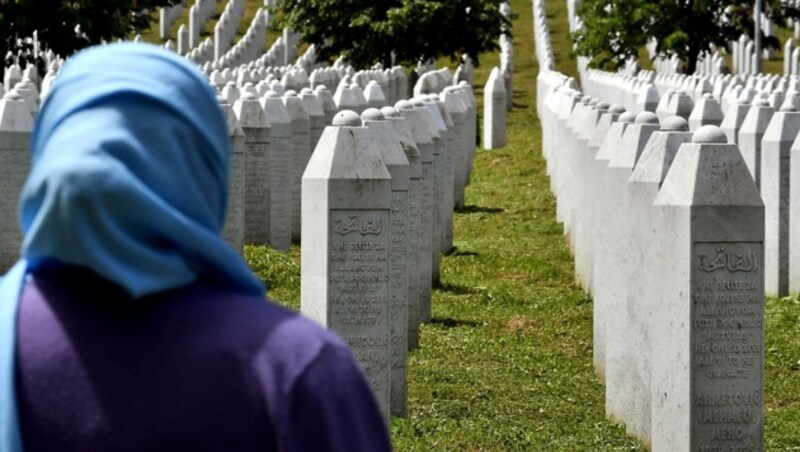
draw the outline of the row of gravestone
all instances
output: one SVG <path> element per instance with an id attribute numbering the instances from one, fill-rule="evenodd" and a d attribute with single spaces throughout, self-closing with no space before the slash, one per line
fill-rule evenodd
<path id="1" fill-rule="evenodd" d="M 640 71 L 637 75 L 616 74 L 600 71 L 588 70 L 583 81 L 584 91 L 591 95 L 603 95 L 609 102 L 622 104 L 626 109 L 638 112 L 663 107 L 676 92 L 691 102 L 686 108 L 692 109 L 694 104 L 709 94 L 717 101 L 722 111 L 726 112 L 734 105 L 742 101 L 749 103 L 764 100 L 778 110 L 788 98 L 796 108 L 800 107 L 800 80 L 795 76 L 783 76 L 763 74 L 755 75 L 705 75 L 657 74 L 647 71 Z"/>
<path id="2" fill-rule="evenodd" d="M 317 95 L 326 90 L 277 93 L 272 90 L 260 95 L 249 82 L 236 93 L 223 89 L 218 98 L 228 122 L 232 145 L 229 205 L 223 235 L 241 253 L 244 243 L 267 244 L 286 251 L 293 239 L 304 237 L 302 275 L 303 312 L 339 333 L 353 349 L 369 377 L 386 413 L 405 414 L 405 351 L 417 344 L 419 322 L 430 321 L 432 282 L 438 280 L 439 255 L 453 248 L 452 214 L 455 207 L 462 206 L 476 143 L 476 103 L 470 87 L 462 81 L 435 95 L 426 94 L 396 104 L 396 108 L 368 109 L 362 113 L 365 129 L 356 112 L 343 113 L 336 127 L 331 127 Z M 16 220 L 16 200 L 30 166 L 29 143 L 37 97 L 35 87 L 26 82 L 5 94 L 0 102 L 0 158 L 4 174 L 0 192 L 0 265 L 8 268 L 18 256 L 21 236 Z M 356 235 L 334 233 L 320 228 L 349 229 L 362 212 L 368 218 L 351 232 L 367 239 L 355 240 Z M 391 175 L 380 182 L 369 182 L 372 174 Z M 343 134 L 341 126 L 352 127 L 358 121 L 356 132 Z M 381 158 L 370 162 L 367 151 L 376 151 Z M 360 206 L 358 200 L 364 198 L 378 203 Z M 370 216 L 371 207 L 383 209 L 378 216 Z M 340 149 L 343 140 L 356 147 Z M 356 142 L 361 130 L 370 132 Z M 300 191 L 305 170 L 305 188 Z M 371 87 L 381 89 L 374 80 Z"/>
<path id="3" fill-rule="evenodd" d="M 468 183 L 476 137 L 476 104 L 469 86 L 464 82 L 446 88 L 438 96 L 425 95 L 381 109 L 369 108 L 361 114 L 348 110 L 337 113 L 332 126 L 326 127 L 303 176 L 302 194 L 301 312 L 339 334 L 351 348 L 364 369 L 385 415 L 405 416 L 406 411 L 406 373 L 407 351 L 417 346 L 419 325 L 431 319 L 431 283 L 438 280 L 439 255 L 452 249 L 452 212 L 458 201 L 457 193 Z"/>
<path id="4" fill-rule="evenodd" d="M 593 342 L 595 367 L 606 386 L 606 413 L 624 423 L 630 433 L 651 444 L 654 450 L 727 450 L 730 445 L 754 451 L 763 449 L 764 283 L 770 268 L 765 259 L 765 208 L 750 169 L 738 146 L 717 126 L 705 125 L 692 132 L 685 117 L 672 116 L 661 119 L 649 110 L 637 114 L 580 93 L 568 79 L 546 75 L 541 78 L 543 148 L 559 213 L 575 257 L 576 277 L 593 296 Z"/>
<path id="5" fill-rule="evenodd" d="M 542 126 L 543 149 L 560 216 L 576 259 L 576 275 L 593 297 L 593 358 L 598 375 L 606 384 L 606 414 L 624 423 L 628 432 L 650 445 L 653 451 L 694 450 L 764 450 L 764 351 L 765 207 L 744 156 L 719 127 L 708 125 L 690 133 L 687 116 L 659 117 L 626 95 L 619 96 L 641 110 L 627 112 L 622 104 L 612 105 L 581 93 L 575 80 L 555 71 L 543 7 L 534 11 L 539 72 L 537 79 L 537 108 Z M 747 117 L 749 124 L 736 135 L 743 146 L 748 141 L 767 144 L 755 130 L 763 130 L 763 100 L 757 100 Z M 604 94 L 619 94 L 610 89 Z"/>
<path id="6" fill-rule="evenodd" d="M 687 92 L 667 92 L 659 100 L 651 87 L 646 91 L 659 102 L 652 108 L 653 102 L 645 102 L 641 95 L 633 111 L 654 111 L 661 120 L 672 114 L 688 119 L 691 130 L 696 130 L 700 125 L 713 124 L 721 126 L 729 142 L 738 144 L 747 165 L 764 200 L 766 212 L 765 293 L 770 296 L 783 296 L 800 291 L 800 228 L 790 220 L 800 213 L 800 202 L 793 201 L 792 193 L 800 189 L 800 176 L 792 166 L 800 151 L 800 141 L 796 140 L 800 127 L 800 83 L 792 77 L 765 77 L 749 77 L 746 85 L 725 88 L 720 84 L 715 84 L 714 92 L 730 92 L 732 97 L 739 95 L 730 104 L 724 114 L 712 94 L 704 93 L 698 102 L 693 102 Z M 606 84 L 603 92 L 611 94 L 615 91 Z"/>

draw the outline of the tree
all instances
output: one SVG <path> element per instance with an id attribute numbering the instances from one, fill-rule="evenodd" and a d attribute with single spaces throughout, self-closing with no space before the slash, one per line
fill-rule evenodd
<path id="1" fill-rule="evenodd" d="M 136 31 L 149 28 L 151 23 L 150 11 L 157 7 L 176 4 L 181 0 L 88 0 L 74 1 L 52 0 L 0 0 L 0 56 L 5 57 L 8 52 L 30 51 L 30 45 L 23 41 L 37 32 L 39 42 L 57 54 L 65 57 L 83 48 L 106 41 L 128 37 Z M 33 60 L 29 55 L 22 65 Z M 4 65 L 0 63 L 0 77 L 4 69 Z M 80 33 L 76 33 L 76 27 L 80 28 Z"/>
<path id="2" fill-rule="evenodd" d="M 754 26 L 753 18 L 754 0 L 611 0 L 585 0 L 578 10 L 585 26 L 573 34 L 577 54 L 591 58 L 590 66 L 613 71 L 624 65 L 629 58 L 637 58 L 639 49 L 653 39 L 656 43 L 656 56 L 668 57 L 676 55 L 684 62 L 687 73 L 695 72 L 699 54 L 713 45 L 724 49 L 729 42 L 737 39 L 743 33 L 753 36 Z M 779 26 L 784 26 L 788 17 L 798 18 L 797 7 L 783 4 L 782 0 L 762 0 L 764 13 Z M 767 43 L 775 45 L 775 39 L 761 40 Z"/>
<path id="3" fill-rule="evenodd" d="M 368 67 L 378 62 L 388 67 L 393 61 L 397 64 L 415 64 L 419 61 L 444 57 L 456 61 L 465 53 L 477 63 L 480 52 L 498 50 L 497 39 L 501 33 L 510 33 L 511 23 L 499 11 L 500 0 L 284 0 L 272 9 L 279 27 L 286 26 L 301 33 L 304 42 L 315 45 L 319 60 L 330 61 L 343 55 L 349 63 L 362 67 Z"/>

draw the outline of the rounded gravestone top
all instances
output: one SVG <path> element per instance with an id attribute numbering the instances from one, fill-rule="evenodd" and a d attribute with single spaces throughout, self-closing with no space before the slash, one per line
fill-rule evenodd
<path id="1" fill-rule="evenodd" d="M 703 99 L 713 99 L 713 94 L 711 93 L 704 93 L 702 96 Z"/>
<path id="2" fill-rule="evenodd" d="M 588 105 L 590 106 L 594 106 L 597 105 L 600 101 L 600 99 L 598 98 L 593 98 L 589 101 Z"/>
<path id="3" fill-rule="evenodd" d="M 356 112 L 349 110 L 343 110 L 335 115 L 332 122 L 332 126 L 345 127 L 360 127 L 363 125 L 362 120 Z"/>
<path id="4" fill-rule="evenodd" d="M 375 108 L 368 108 L 361 114 L 361 118 L 365 121 L 382 121 L 386 119 L 384 114 L 379 110 Z"/>
<path id="5" fill-rule="evenodd" d="M 297 98 L 297 92 L 293 90 L 289 90 L 284 93 L 284 95 L 285 97 L 290 98 Z"/>
<path id="6" fill-rule="evenodd" d="M 381 108 L 381 112 L 382 112 L 385 118 L 389 118 L 398 117 L 399 115 L 398 111 L 394 107 L 388 106 Z"/>
<path id="7" fill-rule="evenodd" d="M 366 86 L 376 85 L 378 84 L 377 81 L 373 80 L 370 80 L 367 84 Z"/>
<path id="8" fill-rule="evenodd" d="M 610 105 L 609 112 L 617 114 L 621 114 L 625 113 L 626 109 L 625 110 L 624 106 L 618 104 Z"/>
<path id="9" fill-rule="evenodd" d="M 618 119 L 619 122 L 626 123 L 632 123 L 635 121 L 636 115 L 632 112 L 623 112 Z"/>
<path id="10" fill-rule="evenodd" d="M 305 87 L 307 88 L 303 88 L 300 93 L 302 95 L 310 95 L 314 94 L 313 90 L 309 89 L 311 88 Z"/>
<path id="11" fill-rule="evenodd" d="M 736 104 L 739 105 L 748 105 L 748 101 L 746 97 L 744 96 L 739 96 L 736 100 Z"/>
<path id="12" fill-rule="evenodd" d="M 425 105 L 423 101 L 419 99 L 418 99 L 411 101 L 412 108 L 413 107 L 418 107 L 416 108 L 425 107 Z"/>
<path id="13" fill-rule="evenodd" d="M 583 105 L 589 105 L 590 103 L 594 98 L 593 98 L 590 96 L 585 96 L 581 98 L 581 101 Z"/>
<path id="14" fill-rule="evenodd" d="M 405 100 L 400 100 L 402 101 L 398 101 L 395 105 L 396 110 L 409 110 L 413 108 L 412 104 L 409 101 Z"/>
<path id="15" fill-rule="evenodd" d="M 662 128 L 663 131 L 680 132 L 685 132 L 689 131 L 689 126 L 687 121 L 683 118 L 679 116 L 670 116 L 663 121 Z"/>
<path id="16" fill-rule="evenodd" d="M 758 99 L 753 102 L 753 106 L 756 107 L 770 107 L 770 106 L 769 102 L 765 99 Z"/>
<path id="17" fill-rule="evenodd" d="M 680 96 L 688 96 L 687 92 L 683 90 L 679 90 L 675 92 L 677 93 L 676 94 Z"/>
<path id="18" fill-rule="evenodd" d="M 253 101 L 257 101 L 257 97 L 254 93 L 247 91 L 242 95 L 241 100 L 249 102 Z"/>
<path id="19" fill-rule="evenodd" d="M 219 94 L 216 97 L 219 104 L 222 105 L 227 105 L 228 103 L 228 102 L 227 98 Z"/>
<path id="20" fill-rule="evenodd" d="M 349 85 L 349 89 L 356 89 L 360 90 L 362 88 L 358 85 L 359 84 L 354 82 Z"/>
<path id="21" fill-rule="evenodd" d="M 608 111 L 610 108 L 610 104 L 606 102 L 602 102 L 602 101 L 595 104 L 595 109 L 596 109 L 600 111 Z"/>
<path id="22" fill-rule="evenodd" d="M 696 130 L 692 137 L 692 143 L 727 143 L 727 137 L 723 130 L 720 127 L 712 125 L 705 125 Z"/>
<path id="23" fill-rule="evenodd" d="M 779 110 L 779 111 L 784 112 L 794 112 L 795 108 L 791 98 L 791 96 L 788 96 L 781 106 Z"/>
<path id="24" fill-rule="evenodd" d="M 469 86 L 468 82 L 464 80 L 463 80 L 459 82 L 458 86 L 464 87 Z"/>
<path id="25" fill-rule="evenodd" d="M 4 95 L 3 96 L 3 100 L 18 101 L 23 101 L 23 99 L 16 90 L 13 89 L 9 91 Z"/>
<path id="26" fill-rule="evenodd" d="M 321 85 L 317 85 L 317 86 L 315 89 L 316 92 L 322 92 L 329 91 L 327 87 L 325 85 L 319 84 Z"/>
<path id="27" fill-rule="evenodd" d="M 251 82 L 249 81 L 244 84 L 244 88 L 250 88 L 254 87 L 254 84 Z"/>
<path id="28" fill-rule="evenodd" d="M 657 125 L 659 124 L 658 117 L 654 113 L 647 111 L 639 113 L 635 117 L 635 124 L 650 124 Z"/>
<path id="29" fill-rule="evenodd" d="M 269 98 L 275 99 L 279 99 L 281 96 L 276 92 L 272 90 L 270 90 L 266 92 L 264 97 Z"/>
<path id="30" fill-rule="evenodd" d="M 440 101 L 440 97 L 439 95 L 434 93 L 435 94 L 432 94 L 428 95 L 428 99 L 436 102 Z"/>

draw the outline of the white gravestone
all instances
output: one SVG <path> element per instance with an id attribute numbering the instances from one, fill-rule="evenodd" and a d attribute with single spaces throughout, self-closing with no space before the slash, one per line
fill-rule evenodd
<path id="1" fill-rule="evenodd" d="M 223 228 L 223 237 L 238 253 L 243 254 L 245 238 L 245 226 L 246 152 L 245 135 L 233 109 L 224 97 L 220 95 L 217 99 L 225 116 L 231 140 L 231 157 L 229 175 L 229 200 L 227 208 L 225 224 Z"/>
<path id="2" fill-rule="evenodd" d="M 384 107 L 382 110 L 387 120 L 391 121 L 397 133 L 409 165 L 408 208 L 408 238 L 406 259 L 408 270 L 408 284 L 407 295 L 408 299 L 407 328 L 407 350 L 415 349 L 418 345 L 420 298 L 420 281 L 418 275 L 417 265 L 420 248 L 417 243 L 420 232 L 420 195 L 422 171 L 421 164 L 421 155 L 413 136 L 407 120 L 401 116 L 394 107 Z"/>
<path id="3" fill-rule="evenodd" d="M 594 300 L 593 317 L 593 361 L 597 374 L 601 379 L 605 379 L 606 357 L 606 339 L 605 332 L 606 318 L 608 314 L 607 309 L 602 303 L 608 298 L 604 299 L 603 290 L 609 291 L 608 287 L 602 287 L 608 276 L 606 257 L 616 244 L 608 239 L 612 219 L 610 211 L 619 199 L 609 192 L 610 176 L 607 165 L 614 156 L 627 128 L 634 124 L 636 115 L 631 112 L 627 112 L 620 115 L 618 120 L 612 124 L 604 140 L 595 156 L 595 166 L 597 175 L 594 180 L 595 196 L 592 231 L 593 258 L 592 262 L 593 266 L 592 283 Z"/>
<path id="4" fill-rule="evenodd" d="M 659 274 L 652 292 L 657 297 L 652 300 L 654 322 L 652 332 L 652 450 L 763 450 L 764 390 L 764 207 L 750 175 L 736 145 L 727 143 L 724 133 L 713 125 L 696 131 L 692 143 L 681 147 L 655 200 L 653 213 L 658 247 L 651 254 Z"/>
<path id="5" fill-rule="evenodd" d="M 427 123 L 431 132 L 433 144 L 433 158 L 431 171 L 432 177 L 432 191 L 431 195 L 432 209 L 431 225 L 432 229 L 431 236 L 431 276 L 432 282 L 439 282 L 441 232 L 442 226 L 440 210 L 442 206 L 442 192 L 444 168 L 444 161 L 446 157 L 447 137 L 447 129 L 435 105 L 426 104 L 422 99 L 417 99 L 411 104 L 427 117 Z M 430 314 L 422 319 L 426 322 L 430 320 Z"/>
<path id="6" fill-rule="evenodd" d="M 654 240 L 653 233 L 652 204 L 680 146 L 691 141 L 688 123 L 682 118 L 675 116 L 665 119 L 661 131 L 654 132 L 647 143 L 629 181 L 629 234 L 631 247 L 628 257 L 625 307 L 620 313 L 627 328 L 620 332 L 623 336 L 622 356 L 627 365 L 622 374 L 622 384 L 628 387 L 628 392 L 621 392 L 621 417 L 626 423 L 628 432 L 648 443 L 650 439 L 650 398 L 651 338 L 649 334 L 656 319 L 651 316 L 653 308 L 650 304 L 654 296 L 651 292 L 660 271 L 652 266 L 651 247 Z"/>
<path id="7" fill-rule="evenodd" d="M 325 115 L 325 124 L 330 125 L 337 110 L 337 106 L 333 99 L 333 96 L 326 86 L 320 85 L 315 88 L 315 93 L 320 101 Z"/>
<path id="8" fill-rule="evenodd" d="M 0 185 L 0 271 L 4 272 L 10 269 L 20 258 L 20 249 L 23 237 L 19 224 L 17 212 L 17 206 L 22 187 L 30 169 L 30 144 L 33 125 L 33 119 L 25 102 L 15 91 L 11 90 L 5 94 L 0 102 L 0 166 L 4 171 L 4 176 Z"/>
<path id="9" fill-rule="evenodd" d="M 389 304 L 391 335 L 390 339 L 391 373 L 391 386 L 390 411 L 392 415 L 405 417 L 407 410 L 407 363 L 408 337 L 408 273 L 407 250 L 409 245 L 408 224 L 408 195 L 410 168 L 399 136 L 394 125 L 386 120 L 382 112 L 376 109 L 367 109 L 362 115 L 364 125 L 373 132 L 373 138 L 380 151 L 385 164 L 390 174 L 392 188 L 390 217 L 391 231 L 389 258 L 390 275 Z"/>
<path id="10" fill-rule="evenodd" d="M 784 296 L 788 294 L 789 286 L 788 276 L 789 272 L 789 199 L 791 148 L 800 129 L 800 112 L 795 111 L 786 102 L 780 110 L 773 115 L 762 139 L 760 178 L 760 192 L 764 202 L 765 218 L 765 240 L 764 244 L 765 276 L 765 293 L 769 296 Z"/>
<path id="11" fill-rule="evenodd" d="M 483 125 L 484 149 L 494 149 L 504 147 L 506 143 L 506 95 L 503 78 L 498 68 L 495 67 L 492 71 L 484 89 L 484 121 Z"/>
<path id="12" fill-rule="evenodd" d="M 292 165 L 290 185 L 292 189 L 291 220 L 292 241 L 300 244 L 301 236 L 301 224 L 300 220 L 301 210 L 301 185 L 302 175 L 311 156 L 310 139 L 310 119 L 301 100 L 294 91 L 286 91 L 283 101 L 291 118 L 292 138 Z"/>
<path id="13" fill-rule="evenodd" d="M 270 146 L 270 125 L 258 100 L 254 95 L 249 93 L 235 102 L 234 109 L 245 136 L 246 155 L 245 198 L 245 240 L 247 244 L 264 245 L 268 244 L 270 218 L 269 213 L 269 160 L 268 150 Z"/>
<path id="14" fill-rule="evenodd" d="M 757 100 L 752 105 L 744 119 L 738 133 L 738 144 L 741 152 L 751 174 L 755 180 L 756 186 L 760 191 L 761 148 L 763 136 L 772 117 L 775 111 L 766 100 Z"/>
<path id="15" fill-rule="evenodd" d="M 419 302 L 418 319 L 420 323 L 429 321 L 431 317 L 431 301 L 432 289 L 431 268 L 432 264 L 431 255 L 433 225 L 433 174 L 434 144 L 428 116 L 422 111 L 415 108 L 407 101 L 399 101 L 396 106 L 400 115 L 407 120 L 415 141 L 420 152 L 421 171 L 420 188 L 420 226 L 418 238 L 418 251 L 417 264 L 419 284 Z"/>
<path id="16" fill-rule="evenodd" d="M 305 240 L 301 250 L 301 312 L 338 334 L 351 348 L 366 374 L 381 409 L 388 420 L 390 396 L 390 329 L 389 325 L 391 178 L 373 139 L 373 133 L 361 125 L 361 119 L 353 111 L 338 113 L 333 126 L 326 128 L 303 176 L 303 236 Z"/>
<path id="17" fill-rule="evenodd" d="M 608 191 L 604 194 L 612 199 L 605 214 L 609 216 L 608 227 L 605 238 L 609 243 L 608 252 L 602 256 L 601 266 L 606 267 L 602 278 L 595 278 L 595 309 L 605 310 L 604 318 L 605 322 L 601 326 L 605 340 L 606 411 L 608 414 L 621 419 L 624 408 L 624 402 L 628 389 L 624 382 L 624 375 L 627 365 L 624 354 L 626 346 L 623 333 L 628 326 L 624 323 L 623 314 L 628 296 L 625 290 L 627 282 L 626 268 L 630 255 L 628 183 L 634 168 L 651 135 L 660 128 L 657 117 L 653 112 L 642 112 L 637 115 L 634 124 L 627 127 L 617 148 L 608 165 Z"/>
<path id="18" fill-rule="evenodd" d="M 300 98 L 305 109 L 309 117 L 310 145 L 311 152 L 315 147 L 326 125 L 325 120 L 325 113 L 322 104 L 319 99 L 310 88 L 303 88 L 300 94 Z"/>
<path id="19" fill-rule="evenodd" d="M 269 200 L 270 216 L 269 243 L 273 248 L 283 251 L 289 251 L 291 243 L 291 211 L 292 195 L 291 189 L 292 159 L 292 139 L 291 118 L 280 96 L 273 91 L 267 91 L 261 102 L 263 108 L 270 125 L 270 146 L 268 150 L 269 172 Z"/>
<path id="20" fill-rule="evenodd" d="M 720 125 L 721 128 L 728 138 L 728 142 L 735 144 L 738 144 L 738 132 L 750 108 L 750 104 L 743 99 L 737 101 L 729 107 Z"/>
<path id="21" fill-rule="evenodd" d="M 723 120 L 723 114 L 719 104 L 708 92 L 699 99 L 697 99 L 688 119 L 690 130 L 694 131 L 705 125 L 712 125 L 719 126 Z"/>

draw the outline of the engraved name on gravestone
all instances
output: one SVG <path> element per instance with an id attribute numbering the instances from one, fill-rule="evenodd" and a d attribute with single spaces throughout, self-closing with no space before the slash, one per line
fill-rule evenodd
<path id="1" fill-rule="evenodd" d="M 691 434 L 697 450 L 710 452 L 720 450 L 760 450 L 763 443 L 763 396 L 762 391 L 764 354 L 763 255 L 763 244 L 756 242 L 695 242 L 694 247 L 692 298 L 692 357 L 691 361 L 693 417 Z"/>
<path id="2" fill-rule="evenodd" d="M 389 357 L 389 327 L 388 323 L 389 291 L 390 222 L 388 209 L 372 209 L 346 210 L 331 210 L 329 229 L 331 250 L 330 259 L 330 304 L 332 326 L 353 349 L 354 353 L 371 382 L 375 391 L 380 392 L 388 391 Z"/>
<path id="3" fill-rule="evenodd" d="M 301 312 L 335 332 L 349 345 L 365 372 L 381 409 L 388 420 L 389 413 L 390 375 L 390 335 L 389 316 L 391 229 L 390 219 L 391 197 L 391 177 L 374 142 L 372 132 L 362 126 L 361 119 L 353 111 L 343 111 L 334 118 L 334 125 L 326 128 L 303 175 L 302 186 L 302 224 L 304 241 L 301 251 Z"/>

